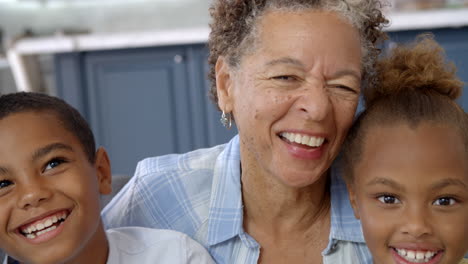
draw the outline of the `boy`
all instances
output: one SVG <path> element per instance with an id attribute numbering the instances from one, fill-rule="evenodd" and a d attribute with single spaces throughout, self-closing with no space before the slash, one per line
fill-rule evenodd
<path id="1" fill-rule="evenodd" d="M 77 111 L 60 99 L 37 93 L 17 93 L 0 96 L 0 205 L 0 246 L 9 256 L 4 263 L 17 263 L 13 259 L 21 263 L 156 263 L 213 263 L 207 252 L 198 244 L 181 233 L 143 228 L 131 227 L 105 231 L 100 216 L 99 195 L 111 193 L 111 172 L 109 159 L 105 150 L 100 147 L 96 152 L 93 135 L 87 123 Z"/>

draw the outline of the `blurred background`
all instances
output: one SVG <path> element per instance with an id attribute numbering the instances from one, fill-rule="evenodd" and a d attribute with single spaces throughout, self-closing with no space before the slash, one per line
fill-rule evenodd
<path id="1" fill-rule="evenodd" d="M 207 147 L 226 142 L 236 133 L 236 129 L 226 130 L 219 122 L 219 113 L 206 96 L 209 85 L 206 79 L 207 71 L 207 47 L 209 15 L 208 10 L 211 0 L 0 0 L 0 93 L 7 93 L 17 91 L 37 91 L 59 96 L 77 108 L 91 124 L 98 144 L 106 147 L 110 153 L 114 174 L 128 176 L 133 174 L 137 161 L 145 157 L 173 153 L 179 153 L 202 147 Z M 385 44 L 385 48 L 391 47 L 394 43 L 410 41 L 420 32 L 432 32 L 447 51 L 448 57 L 457 64 L 461 80 L 468 81 L 468 0 L 394 0 L 385 8 L 392 25 L 387 30 L 392 38 Z M 459 103 L 468 111 L 468 97 L 466 93 Z"/>

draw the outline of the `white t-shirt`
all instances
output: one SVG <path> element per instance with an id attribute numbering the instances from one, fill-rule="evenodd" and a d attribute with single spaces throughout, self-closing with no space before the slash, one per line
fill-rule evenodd
<path id="1" fill-rule="evenodd" d="M 109 254 L 107 264 L 152 264 L 156 263 L 165 264 L 215 264 L 208 252 L 199 244 L 183 233 L 171 230 L 155 229 L 139 227 L 123 227 L 107 230 L 106 232 L 109 245 Z M 17 262 L 5 256 L 4 264 L 13 263 Z"/>
<path id="2" fill-rule="evenodd" d="M 111 229 L 106 232 L 109 243 L 109 254 L 107 264 L 148 263 L 187 264 L 214 264 L 214 262 L 203 246 L 196 242 L 186 235 L 177 231 L 169 230 L 155 229 L 139 227 L 123 227 L 121 228 Z"/>

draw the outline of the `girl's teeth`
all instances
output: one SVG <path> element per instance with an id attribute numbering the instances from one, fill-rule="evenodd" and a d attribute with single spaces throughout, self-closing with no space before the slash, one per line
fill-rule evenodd
<path id="1" fill-rule="evenodd" d="M 408 261 L 415 263 L 423 263 L 428 262 L 435 254 L 436 256 L 436 252 L 428 251 L 424 252 L 420 251 L 416 251 L 401 249 L 396 249 L 397 253 L 402 257 Z"/>
<path id="2" fill-rule="evenodd" d="M 417 252 L 416 254 L 416 258 L 417 260 L 421 260 L 424 259 L 424 255 L 426 255 L 422 252 Z"/>

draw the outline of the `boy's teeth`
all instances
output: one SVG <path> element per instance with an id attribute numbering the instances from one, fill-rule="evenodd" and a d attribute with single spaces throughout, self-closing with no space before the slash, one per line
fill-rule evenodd
<path id="1" fill-rule="evenodd" d="M 293 133 L 289 133 L 285 132 L 280 134 L 282 135 L 281 136 L 287 139 L 288 141 L 312 147 L 318 147 L 322 145 L 325 140 L 324 138 L 320 137 L 316 137 L 305 135 Z"/>
<path id="2" fill-rule="evenodd" d="M 30 235 L 37 236 L 51 230 L 55 229 L 55 226 L 53 226 L 56 223 L 60 220 L 65 220 L 67 217 L 67 215 L 64 211 L 63 213 L 57 214 L 42 220 L 41 222 L 34 224 L 22 229 L 21 231 L 26 234 L 26 237 L 30 238 L 32 237 L 27 235 Z M 31 233 L 38 231 L 35 235 Z M 52 225 L 53 228 L 54 229 L 50 229 Z"/>
<path id="3" fill-rule="evenodd" d="M 417 263 L 423 263 L 427 262 L 438 253 L 436 252 L 428 251 L 422 252 L 424 251 L 416 251 L 401 249 L 396 249 L 397 253 L 406 260 L 410 262 Z"/>

